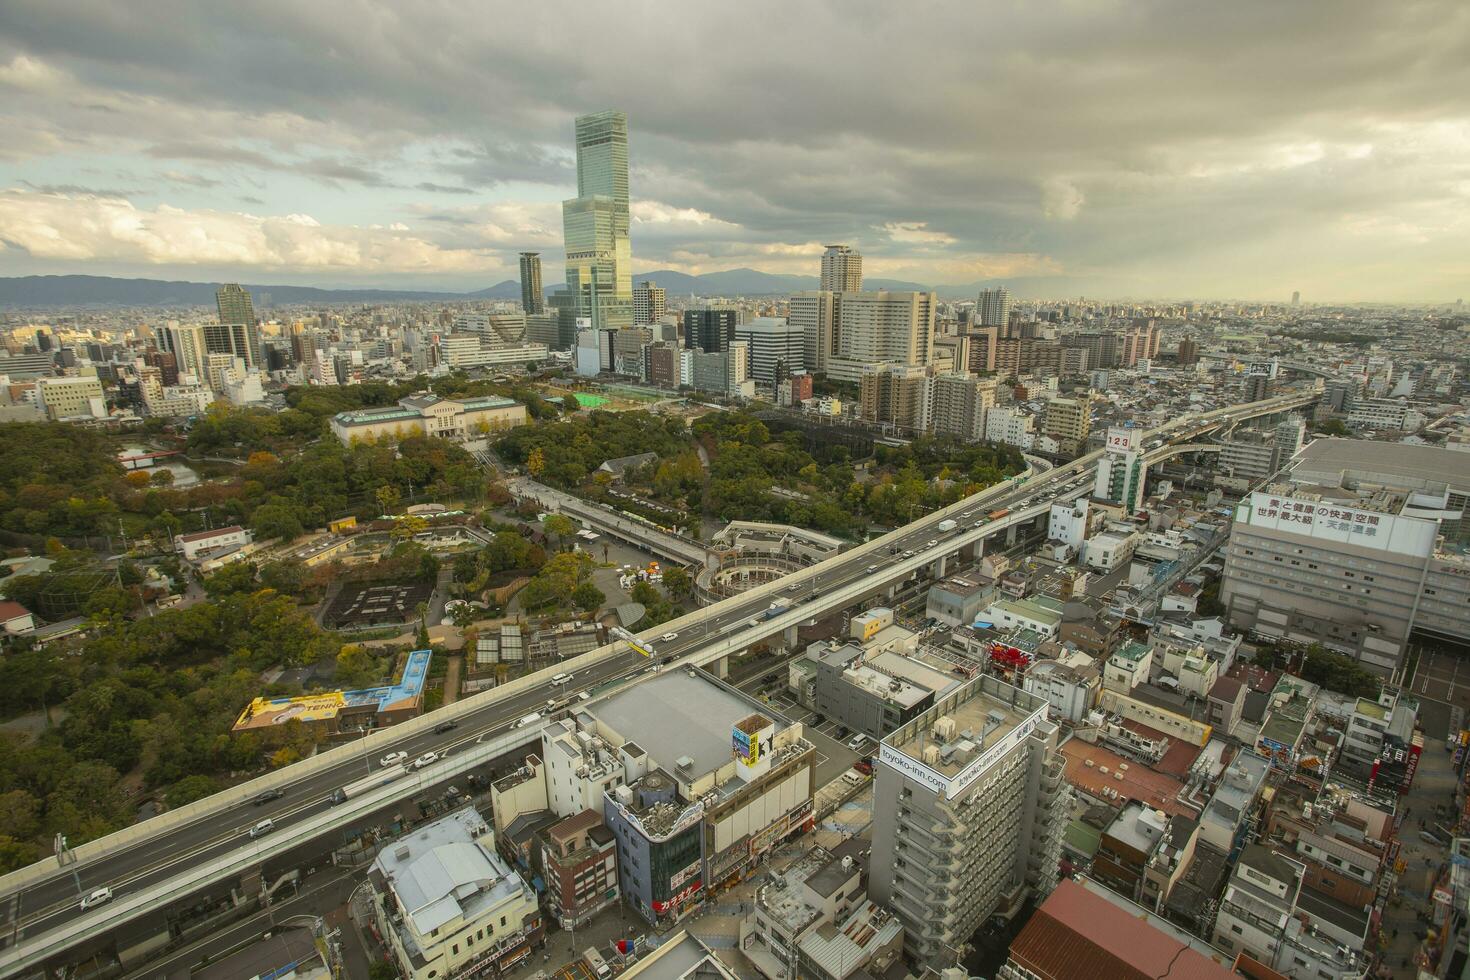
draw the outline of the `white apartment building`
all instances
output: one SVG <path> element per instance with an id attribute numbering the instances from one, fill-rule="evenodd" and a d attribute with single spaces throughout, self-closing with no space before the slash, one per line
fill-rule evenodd
<path id="1" fill-rule="evenodd" d="M 985 437 L 987 441 L 1016 446 L 1024 450 L 1030 450 L 1035 442 L 1034 426 L 1035 418 L 1014 407 L 993 407 L 986 411 Z"/>
<path id="2" fill-rule="evenodd" d="M 886 363 L 907 366 L 928 365 L 937 303 L 935 294 L 927 292 L 876 292 L 843 292 L 838 301 L 835 353 L 828 363 L 827 375 L 836 380 L 857 381 L 868 366 Z"/>
<path id="3" fill-rule="evenodd" d="M 633 325 L 650 325 L 658 323 L 666 313 L 666 290 L 650 281 L 644 281 L 635 285 L 632 292 L 633 302 Z"/>
<path id="4" fill-rule="evenodd" d="M 1427 423 L 1427 417 L 1419 411 L 1414 403 L 1399 399 L 1367 399 L 1356 401 L 1347 418 L 1347 424 L 1355 428 L 1398 431 L 1415 431 Z"/>

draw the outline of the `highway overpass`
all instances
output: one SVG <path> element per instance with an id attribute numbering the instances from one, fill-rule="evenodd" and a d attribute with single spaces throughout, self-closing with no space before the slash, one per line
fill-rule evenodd
<path id="1" fill-rule="evenodd" d="M 560 709 L 584 690 L 596 696 L 659 666 L 618 642 L 361 739 L 77 848 L 66 866 L 53 857 L 0 878 L 0 975 L 9 976 L 67 960 L 68 951 L 167 905 L 183 903 L 202 889 L 286 862 L 307 841 L 340 833 L 341 827 L 539 738 L 539 725 L 515 728 L 515 720 L 535 710 Z M 1090 492 L 1099 451 L 1041 473 L 1007 481 L 823 562 L 691 613 L 639 636 L 666 669 L 686 665 L 721 667 L 726 658 L 776 636 L 791 640 L 800 622 L 892 593 L 908 576 L 931 567 L 937 578 L 954 556 L 973 553 L 983 540 L 1001 534 L 1012 540 L 1026 524 L 1045 517 L 1053 500 L 1071 499 Z M 1319 395 L 1308 391 L 1181 418 L 1144 434 L 1160 445 L 1187 442 L 1220 425 L 1309 403 Z M 380 756 L 400 749 L 415 757 L 432 749 L 445 758 L 421 771 L 336 808 L 328 802 L 332 792 L 373 772 Z M 85 912 L 77 907 L 78 882 L 83 893 L 107 884 L 117 896 L 109 904 Z M 269 816 L 277 830 L 257 840 L 249 837 L 248 828 Z M 759 618 L 777 596 L 791 600 L 792 608 L 769 619 Z M 283 797 L 255 807 L 250 801 L 267 790 L 281 790 Z M 574 675 L 569 685 L 554 685 L 549 677 L 560 671 Z M 936 525 L 950 518 L 960 525 L 950 533 L 939 532 Z M 452 731 L 434 731 L 450 720 L 458 723 Z M 1003 508 L 1010 512 L 992 521 L 987 514 Z M 678 638 L 666 644 L 658 636 L 671 632 Z"/>

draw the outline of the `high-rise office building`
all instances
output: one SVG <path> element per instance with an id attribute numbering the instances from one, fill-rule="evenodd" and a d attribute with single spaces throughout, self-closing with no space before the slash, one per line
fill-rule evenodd
<path id="1" fill-rule="evenodd" d="M 804 330 L 800 324 L 792 324 L 785 318 L 757 317 L 747 323 L 735 325 L 735 339 L 746 343 L 749 349 L 750 377 L 761 384 L 772 385 L 791 374 L 805 370 Z"/>
<path id="2" fill-rule="evenodd" d="M 572 322 L 585 318 L 593 329 L 620 328 L 633 325 L 631 273 L 627 121 L 625 113 L 609 111 L 576 118 L 575 124 L 577 163 L 578 197 L 563 202 L 564 241 L 566 252 L 566 287 L 551 299 L 562 319 Z"/>
<path id="3" fill-rule="evenodd" d="M 1298 306 L 1300 303 L 1300 291 L 1293 291 L 1291 299 L 1291 306 Z"/>
<path id="4" fill-rule="evenodd" d="M 928 365 L 937 303 L 935 294 L 927 292 L 876 292 L 844 292 L 837 302 L 834 346 L 835 354 L 829 358 L 826 373 L 836 380 L 857 381 L 868 367 L 883 364 L 922 366 Z"/>
<path id="5" fill-rule="evenodd" d="M 651 325 L 659 322 L 666 312 L 666 290 L 650 281 L 643 281 L 633 288 L 633 321 L 635 325 Z"/>
<path id="6" fill-rule="evenodd" d="M 521 252 L 519 258 L 522 311 L 529 315 L 543 314 L 545 305 L 540 252 Z"/>
<path id="7" fill-rule="evenodd" d="M 807 370 L 816 373 L 825 373 L 834 350 L 834 343 L 836 328 L 836 313 L 840 294 L 825 290 L 800 292 L 791 296 L 788 306 L 788 323 L 802 327 L 804 340 L 804 358 Z"/>
<path id="8" fill-rule="evenodd" d="M 973 324 L 983 327 L 991 326 L 1004 327 L 1009 323 L 1010 303 L 1009 291 L 1002 286 L 992 289 L 982 290 L 978 295 Z"/>
<path id="9" fill-rule="evenodd" d="M 827 245 L 821 259 L 820 290 L 838 292 L 859 292 L 862 287 L 862 255 L 846 245 Z"/>
<path id="10" fill-rule="evenodd" d="M 229 331 L 231 347 L 210 347 L 208 352 L 233 353 L 245 359 L 247 367 L 257 368 L 260 362 L 260 348 L 258 323 L 249 293 L 238 284 L 224 284 L 216 292 L 220 325 L 232 327 L 239 326 L 239 331 Z M 221 332 L 216 332 L 216 343 L 222 345 Z"/>
<path id="11" fill-rule="evenodd" d="M 712 353 L 725 351 L 734 339 L 739 313 L 732 309 L 706 309 L 684 311 L 684 336 L 686 348 Z"/>
<path id="12" fill-rule="evenodd" d="M 1199 360 L 1199 347 L 1196 341 L 1190 338 L 1184 338 L 1179 342 L 1177 354 L 1178 363 L 1182 366 L 1195 365 Z"/>
<path id="13" fill-rule="evenodd" d="M 1028 894 L 1038 898 L 1048 895 L 1058 882 L 1061 844 L 1073 794 L 1064 776 L 1064 759 L 1057 750 L 1058 727 L 1047 718 L 1048 701 L 985 675 L 959 688 L 882 740 L 875 774 L 869 896 L 893 909 L 904 925 L 907 955 L 923 966 L 954 966 L 958 948 L 998 909 L 1018 907 Z"/>
<path id="14" fill-rule="evenodd" d="M 196 324 L 182 325 L 173 320 L 164 326 L 154 328 L 155 345 L 159 350 L 173 354 L 175 368 L 173 378 L 169 385 L 177 384 L 177 374 L 187 374 L 199 379 L 203 377 L 207 348 L 204 327 Z"/>

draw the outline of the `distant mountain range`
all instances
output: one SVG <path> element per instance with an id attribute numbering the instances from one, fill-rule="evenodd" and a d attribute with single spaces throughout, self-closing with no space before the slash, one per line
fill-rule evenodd
<path id="1" fill-rule="evenodd" d="M 81 275 L 0 277 L 0 307 L 71 307 L 104 306 L 177 307 L 213 306 L 219 284 Z M 514 280 L 506 280 L 484 289 L 468 292 L 360 288 L 330 289 L 290 285 L 245 284 L 261 307 L 261 293 L 269 293 L 271 305 L 299 305 L 425 301 L 451 302 L 484 299 L 518 300 L 521 286 Z M 694 275 L 664 269 L 633 275 L 633 282 L 653 281 L 673 296 L 777 296 L 818 288 L 818 277 L 775 274 L 744 268 Z M 897 280 L 865 277 L 864 288 L 903 291 L 934 289 L 942 298 L 967 299 L 986 287 L 1004 283 L 1018 296 L 1075 295 L 1088 287 L 1080 281 L 1039 278 L 932 286 Z M 547 295 L 561 288 L 560 284 L 547 287 Z"/>

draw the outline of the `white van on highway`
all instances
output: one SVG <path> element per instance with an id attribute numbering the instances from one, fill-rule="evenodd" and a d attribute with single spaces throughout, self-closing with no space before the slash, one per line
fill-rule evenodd
<path id="1" fill-rule="evenodd" d="M 572 680 L 572 675 L 566 672 L 562 672 L 554 675 L 551 679 L 551 683 L 555 685 L 560 685 L 568 683 Z"/>
<path id="2" fill-rule="evenodd" d="M 538 712 L 534 712 L 521 718 L 514 723 L 512 727 L 517 729 L 529 726 L 535 723 L 541 719 L 541 714 Z"/>

